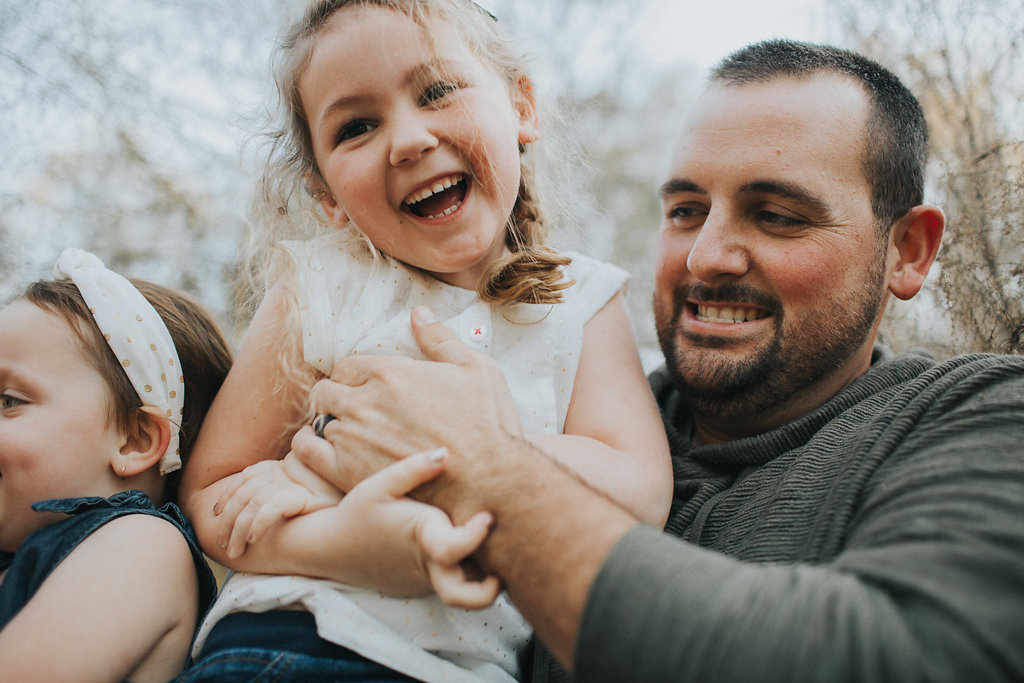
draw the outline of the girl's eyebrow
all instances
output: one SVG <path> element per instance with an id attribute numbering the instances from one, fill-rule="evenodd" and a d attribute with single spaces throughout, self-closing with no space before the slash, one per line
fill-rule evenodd
<path id="1" fill-rule="evenodd" d="M 343 110 L 361 102 L 372 98 L 359 94 L 354 95 L 345 95 L 333 101 L 324 109 L 319 118 L 317 128 L 318 130 L 322 128 L 325 121 L 338 110 Z"/>
<path id="2" fill-rule="evenodd" d="M 433 59 L 427 62 L 417 65 L 407 71 L 402 79 L 402 84 L 407 86 L 420 80 L 426 75 L 453 74 L 461 62 L 448 59 Z M 338 110 L 342 110 L 347 108 L 374 99 L 369 95 L 357 93 L 342 96 L 333 101 L 325 107 L 318 120 L 317 127 L 318 132 L 323 127 L 324 121 Z"/>

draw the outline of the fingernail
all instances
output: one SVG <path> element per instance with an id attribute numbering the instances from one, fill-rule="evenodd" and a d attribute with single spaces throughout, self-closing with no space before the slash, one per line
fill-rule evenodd
<path id="1" fill-rule="evenodd" d="M 222 508 L 220 502 L 218 501 L 213 507 L 213 514 L 218 516 L 221 512 Z"/>
<path id="2" fill-rule="evenodd" d="M 431 324 L 437 322 L 438 319 L 434 313 L 429 307 L 423 306 L 418 306 L 413 309 L 412 314 L 419 323 L 424 324 Z"/>
<path id="3" fill-rule="evenodd" d="M 447 448 L 442 446 L 431 450 L 427 452 L 429 459 L 434 463 L 439 463 L 443 461 L 448 454 Z"/>

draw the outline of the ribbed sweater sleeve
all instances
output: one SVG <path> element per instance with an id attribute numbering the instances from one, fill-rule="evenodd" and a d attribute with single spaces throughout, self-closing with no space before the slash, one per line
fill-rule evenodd
<path id="1" fill-rule="evenodd" d="M 953 681 L 1024 680 L 1024 480 L 1024 360 L 976 356 L 933 367 L 903 361 L 873 372 L 817 413 L 752 443 L 737 442 L 713 453 L 714 467 L 689 463 L 696 450 L 680 466 L 712 472 L 700 486 L 683 487 L 692 498 L 673 508 L 674 533 L 687 541 L 643 526 L 626 535 L 613 549 L 590 592 L 577 641 L 574 669 L 579 681 Z"/>

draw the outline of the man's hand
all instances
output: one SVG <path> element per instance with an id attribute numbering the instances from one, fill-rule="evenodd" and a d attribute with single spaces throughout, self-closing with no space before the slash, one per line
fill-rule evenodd
<path id="1" fill-rule="evenodd" d="M 308 466 L 342 490 L 351 490 L 357 483 L 395 461 L 423 451 L 446 446 L 453 464 L 499 452 L 502 441 L 522 438 L 521 424 L 501 370 L 492 360 L 461 343 L 425 308 L 416 308 L 412 315 L 413 333 L 429 361 L 390 357 L 351 356 L 336 363 L 330 380 L 320 381 L 312 391 L 312 402 L 318 413 L 329 413 L 337 418 L 326 425 L 323 439 L 318 439 L 309 428 L 301 430 L 291 444 L 297 456 Z"/>

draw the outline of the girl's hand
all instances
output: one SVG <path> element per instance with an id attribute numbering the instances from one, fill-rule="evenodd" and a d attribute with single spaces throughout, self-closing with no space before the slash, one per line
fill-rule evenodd
<path id="1" fill-rule="evenodd" d="M 285 519 L 309 513 L 335 505 L 341 500 L 343 493 L 300 462 L 291 452 L 281 460 L 265 460 L 248 467 L 234 477 L 214 507 L 214 513 L 219 519 L 218 542 L 230 558 L 237 558 L 245 552 L 247 546 L 258 541 L 271 527 Z"/>
<path id="2" fill-rule="evenodd" d="M 469 556 L 480 546 L 485 539 L 493 522 L 493 516 L 485 511 L 472 516 L 462 527 L 453 527 L 447 516 L 443 512 L 444 524 L 426 524 L 420 536 L 420 547 L 423 553 L 431 586 L 441 600 L 451 606 L 469 609 L 480 609 L 491 605 L 497 597 L 501 589 L 500 581 L 494 576 L 484 576 Z M 460 537 L 456 532 L 460 529 L 465 531 Z"/>
<path id="3" fill-rule="evenodd" d="M 482 608 L 491 604 L 500 592 L 500 581 L 494 576 L 477 578 L 462 564 L 482 543 L 488 535 L 493 518 L 489 512 L 480 512 L 470 517 L 465 524 L 456 526 L 442 510 L 406 497 L 413 489 L 437 477 L 443 469 L 448 457 L 447 450 L 440 449 L 413 455 L 384 469 L 354 487 L 334 509 L 317 515 L 339 516 L 328 528 L 344 529 L 348 548 L 349 582 L 394 594 L 411 596 L 435 593 L 448 605 L 469 608 Z"/>

